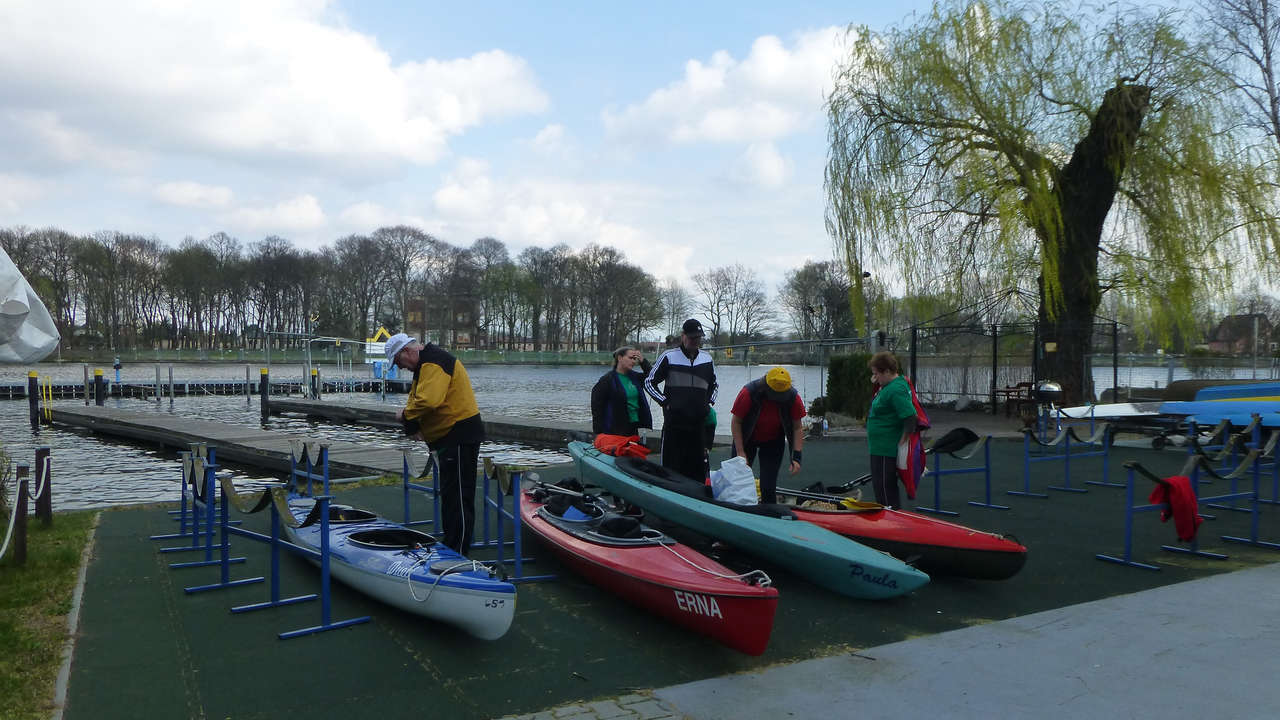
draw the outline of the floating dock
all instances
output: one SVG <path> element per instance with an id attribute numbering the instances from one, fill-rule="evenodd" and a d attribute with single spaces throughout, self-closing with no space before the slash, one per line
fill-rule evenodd
<path id="1" fill-rule="evenodd" d="M 280 431 L 200 419 L 187 418 L 101 406 L 69 407 L 53 407 L 51 420 L 53 424 L 87 429 L 95 433 L 183 450 L 193 443 L 206 443 L 217 448 L 219 458 L 225 461 L 276 472 L 289 472 L 291 459 L 291 440 L 309 439 L 305 433 Z M 335 477 L 401 473 L 403 465 L 402 448 L 332 440 L 329 444 L 330 466 Z M 488 440 L 563 446 L 574 432 L 590 432 L 588 424 L 544 422 L 499 417 L 484 420 Z M 395 417 L 397 408 L 384 407 L 360 408 L 352 405 L 307 401 L 283 401 L 272 399 L 272 412 L 295 412 L 337 421 L 398 426 Z M 404 446 L 422 450 L 423 444 L 405 439 Z"/>

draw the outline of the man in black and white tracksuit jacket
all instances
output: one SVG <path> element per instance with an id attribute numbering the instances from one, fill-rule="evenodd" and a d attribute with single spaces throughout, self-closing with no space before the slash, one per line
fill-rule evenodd
<path id="1" fill-rule="evenodd" d="M 699 320 L 689 319 L 684 323 L 679 345 L 663 354 L 653 366 L 644 384 L 646 392 L 663 408 L 664 420 L 661 455 L 662 465 L 690 478 L 704 480 L 707 476 L 704 430 L 710 408 L 714 403 L 718 389 L 711 355 L 700 348 L 704 333 Z"/>

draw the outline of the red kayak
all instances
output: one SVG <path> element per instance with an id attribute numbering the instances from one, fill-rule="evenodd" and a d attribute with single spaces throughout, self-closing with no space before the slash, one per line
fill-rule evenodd
<path id="1" fill-rule="evenodd" d="M 571 567 L 597 585 L 672 622 L 749 655 L 763 654 L 771 634 L 779 594 L 764 573 L 756 570 L 743 576 L 654 529 L 642 524 L 637 516 L 618 514 L 611 505 L 596 497 L 541 484 L 525 490 L 519 507 L 524 526 L 542 538 Z"/>
<path id="2" fill-rule="evenodd" d="M 977 530 L 924 515 L 891 509 L 873 502 L 861 502 L 837 496 L 778 488 L 777 494 L 818 501 L 807 506 L 794 507 L 796 517 L 895 556 L 931 575 L 938 574 L 993 580 L 1007 579 L 1020 572 L 1026 561 L 1027 548 L 1011 537 Z"/>

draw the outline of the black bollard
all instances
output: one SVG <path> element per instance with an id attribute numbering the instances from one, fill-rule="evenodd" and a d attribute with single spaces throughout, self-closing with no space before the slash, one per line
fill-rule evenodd
<path id="1" fill-rule="evenodd" d="M 95 404 L 98 406 L 104 406 L 105 400 L 105 382 L 103 376 L 103 371 L 100 369 L 94 369 L 94 392 Z"/>
<path id="2" fill-rule="evenodd" d="M 40 491 L 35 500 L 35 513 L 45 527 L 52 526 L 51 487 L 51 450 L 49 446 L 42 446 L 37 448 L 35 457 L 36 465 L 36 483 Z"/>
<path id="3" fill-rule="evenodd" d="M 319 399 L 320 394 L 319 391 L 319 373 L 318 368 L 312 368 L 310 378 L 310 394 L 312 399 Z"/>
<path id="4" fill-rule="evenodd" d="M 38 375 L 36 371 L 29 371 L 27 393 L 29 401 L 29 415 L 31 428 L 33 432 L 38 432 L 39 428 L 40 399 L 38 383 Z"/>
<path id="5" fill-rule="evenodd" d="M 261 413 L 261 421 L 264 425 L 268 422 L 269 414 L 269 395 L 270 391 L 269 372 L 267 368 L 262 368 L 260 372 L 259 389 Z"/>
<path id="6" fill-rule="evenodd" d="M 17 493 L 13 534 L 14 550 L 14 563 L 19 566 L 24 565 L 27 557 L 27 521 L 29 492 L 28 485 L 29 467 L 25 464 L 20 464 L 16 467 Z"/>

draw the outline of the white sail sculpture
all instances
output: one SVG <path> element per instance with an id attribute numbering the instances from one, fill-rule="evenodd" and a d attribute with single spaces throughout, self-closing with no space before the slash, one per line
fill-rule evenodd
<path id="1" fill-rule="evenodd" d="M 0 247 L 0 363 L 28 363 L 42 360 L 55 350 L 61 338 L 54 322 L 47 309 L 34 290 L 4 250 Z"/>

